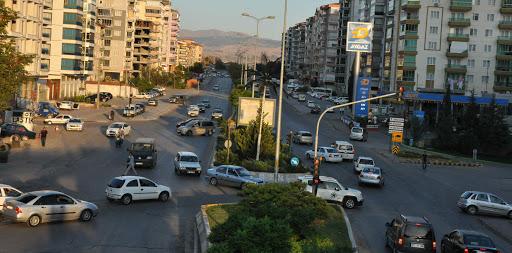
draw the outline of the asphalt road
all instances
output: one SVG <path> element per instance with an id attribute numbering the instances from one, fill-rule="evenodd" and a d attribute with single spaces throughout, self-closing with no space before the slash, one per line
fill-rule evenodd
<path id="1" fill-rule="evenodd" d="M 467 190 L 478 190 L 492 192 L 503 198 L 510 203 L 512 199 L 512 177 L 510 173 L 510 166 L 486 166 L 477 168 L 433 166 L 428 168 L 425 173 L 419 165 L 401 164 L 394 160 L 389 154 L 387 136 L 380 132 L 370 132 L 367 143 L 349 141 L 355 145 L 356 155 L 369 156 L 375 159 L 376 164 L 384 170 L 386 183 L 383 188 L 367 186 L 358 186 L 357 177 L 353 172 L 353 165 L 350 161 L 339 164 L 321 164 L 320 175 L 334 177 L 345 186 L 361 190 L 365 199 L 363 206 L 347 212 L 351 222 L 359 248 L 361 253 L 370 253 L 387 252 L 384 246 L 385 223 L 391 220 L 400 214 L 422 216 L 426 217 L 433 223 L 439 247 L 443 235 L 456 228 L 472 229 L 483 232 L 491 236 L 502 252 L 512 252 L 512 221 L 501 217 L 479 216 L 471 216 L 460 211 L 456 204 L 461 193 Z M 292 130 L 307 130 L 314 134 L 317 120 L 319 115 L 310 114 L 304 103 L 301 104 L 294 99 L 290 98 L 283 101 L 283 128 L 284 134 Z M 336 140 L 348 140 L 349 129 L 342 124 L 339 113 L 327 114 L 321 124 L 319 139 L 320 146 L 328 146 Z M 304 152 L 312 147 L 293 144 L 292 150 L 297 154 L 301 155 L 306 164 L 310 165 L 313 163 L 304 159 Z"/>
<path id="2" fill-rule="evenodd" d="M 93 202 L 99 206 L 100 214 L 90 223 L 70 222 L 43 224 L 36 228 L 30 228 L 25 224 L 14 224 L 0 220 L 0 252 L 88 252 L 191 252 L 193 245 L 193 227 L 194 217 L 202 204 L 232 202 L 236 200 L 236 189 L 209 186 L 202 177 L 175 176 L 171 160 L 178 151 L 192 151 L 199 155 L 204 170 L 209 167 L 215 137 L 182 137 L 177 135 L 175 125 L 177 121 L 187 118 L 185 106 L 176 106 L 176 110 L 154 121 L 132 123 L 133 132 L 128 137 L 123 149 L 115 149 L 113 141 L 104 136 L 106 124 L 87 123 L 83 132 L 75 133 L 50 131 L 47 148 L 43 149 L 37 146 L 16 151 L 11 155 L 9 163 L 0 165 L 0 183 L 10 184 L 23 191 L 46 189 L 59 190 L 77 198 Z M 158 166 L 153 169 L 138 169 L 139 174 L 171 187 L 173 197 L 166 203 L 155 201 L 136 202 L 128 206 L 107 202 L 104 192 L 107 183 L 114 177 L 123 174 L 127 155 L 126 148 L 130 142 L 139 137 L 151 137 L 156 139 L 158 154 Z M 227 112 L 228 107 L 227 96 L 230 90 L 231 80 L 226 78 L 218 78 L 202 85 L 202 91 L 189 91 L 192 96 L 188 104 L 197 102 L 206 97 L 210 99 L 213 108 L 218 106 Z M 214 83 L 219 84 L 222 89 L 218 92 L 212 92 L 211 87 Z M 209 117 L 210 109 L 202 116 Z"/>

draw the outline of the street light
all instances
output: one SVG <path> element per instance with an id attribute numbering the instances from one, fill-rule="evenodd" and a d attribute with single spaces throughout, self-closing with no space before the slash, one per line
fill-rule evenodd
<path id="1" fill-rule="evenodd" d="M 259 25 L 261 21 L 266 20 L 274 20 L 275 18 L 275 16 L 269 16 L 258 18 L 246 12 L 245 12 L 241 14 L 242 16 L 251 18 L 255 20 L 256 22 L 256 42 L 259 38 Z M 252 96 L 254 99 L 254 81 L 256 80 L 256 76 L 255 72 L 253 76 L 252 92 Z M 257 57 L 255 54 L 254 63 L 254 71 L 256 71 L 257 63 Z"/>

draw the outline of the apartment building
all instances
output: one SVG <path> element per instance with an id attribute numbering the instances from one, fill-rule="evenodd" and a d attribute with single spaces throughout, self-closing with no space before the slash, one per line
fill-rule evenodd
<path id="1" fill-rule="evenodd" d="M 180 15 L 179 11 L 175 9 L 171 9 L 171 23 L 170 44 L 170 52 L 169 61 L 170 71 L 173 71 L 176 66 L 178 65 L 177 58 L 177 54 L 178 38 L 180 30 Z"/>
<path id="2" fill-rule="evenodd" d="M 188 67 L 193 66 L 194 63 L 198 62 L 202 62 L 203 52 L 203 46 L 198 43 L 192 40 L 182 39 L 184 40 L 178 40 L 177 45 L 178 45 L 177 50 L 177 59 L 178 65 L 185 66 L 183 67 Z"/>
<path id="3" fill-rule="evenodd" d="M 33 62 L 25 67 L 30 79 L 21 85 L 18 94 L 19 98 L 30 100 L 39 100 L 39 96 L 45 96 L 39 92 L 44 89 L 48 72 L 48 64 L 42 58 L 42 29 L 44 16 L 43 13 L 43 5 L 47 5 L 49 1 L 10 0 L 6 0 L 4 5 L 18 12 L 18 19 L 7 24 L 7 32 L 14 42 L 17 49 L 20 53 L 34 55 Z"/>
<path id="4" fill-rule="evenodd" d="M 286 74 L 295 78 L 302 79 L 304 78 L 303 71 L 304 67 L 305 47 L 305 42 L 306 22 L 303 22 L 289 28 L 286 34 L 286 39 L 285 64 Z"/>

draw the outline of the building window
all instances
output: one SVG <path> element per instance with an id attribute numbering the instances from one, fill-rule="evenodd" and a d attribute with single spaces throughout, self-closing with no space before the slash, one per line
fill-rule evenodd
<path id="1" fill-rule="evenodd" d="M 438 27 L 436 26 L 430 26 L 430 34 L 438 34 Z"/>
<path id="2" fill-rule="evenodd" d="M 83 10 L 83 4 L 82 0 L 64 0 L 64 8 L 69 9 L 74 9 Z"/>
<path id="3" fill-rule="evenodd" d="M 496 0 L 488 0 L 488 4 L 494 6 L 496 2 L 494 1 Z"/>
<path id="4" fill-rule="evenodd" d="M 116 37 L 122 36 L 121 35 L 121 31 L 119 30 L 114 30 L 113 36 L 114 35 Z"/>
<path id="5" fill-rule="evenodd" d="M 121 20 L 114 20 L 114 26 L 119 27 L 121 26 Z"/>
<path id="6" fill-rule="evenodd" d="M 71 40 L 75 40 L 80 41 L 82 40 L 82 35 L 81 30 L 75 29 L 63 28 L 63 39 Z"/>
<path id="7" fill-rule="evenodd" d="M 72 55 L 81 56 L 81 45 L 79 44 L 73 44 L 63 43 L 62 46 L 62 54 L 67 55 Z"/>
<path id="8" fill-rule="evenodd" d="M 483 60 L 482 64 L 483 63 L 482 67 L 483 66 L 485 68 L 489 68 L 490 66 L 490 60 Z"/>
<path id="9" fill-rule="evenodd" d="M 482 83 L 486 83 L 486 85 L 489 81 L 489 76 L 482 76 Z"/>
<path id="10" fill-rule="evenodd" d="M 480 0 L 473 0 L 473 5 L 480 5 Z"/>
<path id="11" fill-rule="evenodd" d="M 473 36 L 477 36 L 478 35 L 477 30 L 478 29 L 471 28 L 470 31 L 470 35 Z"/>
<path id="12" fill-rule="evenodd" d="M 131 57 L 131 52 L 126 52 L 126 57 Z"/>
<path id="13" fill-rule="evenodd" d="M 131 42 L 127 42 L 126 45 L 127 48 L 131 48 L 132 44 Z"/>
<path id="14" fill-rule="evenodd" d="M 441 13 L 438 11 L 432 11 L 431 10 L 430 17 L 434 19 L 439 19 L 439 15 Z"/>
<path id="15" fill-rule="evenodd" d="M 487 21 L 493 22 L 494 20 L 494 14 L 487 14 Z"/>
<path id="16" fill-rule="evenodd" d="M 437 49 L 437 42 L 428 42 L 428 49 L 434 50 Z"/>
<path id="17" fill-rule="evenodd" d="M 427 72 L 426 75 L 426 80 L 435 80 L 435 72 Z"/>
<path id="18" fill-rule="evenodd" d="M 492 45 L 485 45 L 484 48 L 484 52 L 491 52 L 492 50 Z"/>
<path id="19" fill-rule="evenodd" d="M 120 10 L 115 10 L 114 14 L 115 12 L 115 16 L 119 17 L 122 16 L 122 11 Z"/>
<path id="20" fill-rule="evenodd" d="M 66 24 L 77 25 L 82 26 L 82 15 L 77 14 L 73 13 L 64 13 L 63 19 L 63 23 Z"/>
<path id="21" fill-rule="evenodd" d="M 81 62 L 80 60 L 68 59 L 61 59 L 61 70 L 73 70 L 77 71 L 81 70 Z"/>
<path id="22" fill-rule="evenodd" d="M 102 66 L 109 67 L 110 65 L 110 61 L 108 60 L 103 60 L 102 62 Z"/>
<path id="23" fill-rule="evenodd" d="M 103 52 L 103 56 L 108 57 L 110 56 L 110 50 L 104 50 Z"/>
<path id="24" fill-rule="evenodd" d="M 435 65 L 436 61 L 436 58 L 434 57 L 427 57 L 427 65 Z"/>
<path id="25" fill-rule="evenodd" d="M 110 29 L 105 29 L 104 32 L 104 36 L 109 37 L 113 36 L 112 35 L 112 30 Z"/>
<path id="26" fill-rule="evenodd" d="M 493 32 L 492 34 L 492 29 L 486 29 L 485 32 L 485 36 L 487 37 L 492 36 Z"/>
<path id="27" fill-rule="evenodd" d="M 473 19 L 474 21 L 478 21 L 479 17 L 479 14 L 477 13 L 473 13 Z"/>
<path id="28" fill-rule="evenodd" d="M 473 83 L 474 79 L 474 76 L 472 75 L 467 75 L 466 77 L 466 81 L 469 83 Z"/>
<path id="29" fill-rule="evenodd" d="M 474 44 L 469 44 L 468 47 L 469 52 L 475 52 L 476 50 L 476 45 Z"/>
<path id="30" fill-rule="evenodd" d="M 108 46 L 107 47 L 111 46 L 111 40 L 104 40 L 104 46 Z"/>
<path id="31" fill-rule="evenodd" d="M 474 59 L 470 59 L 469 61 L 468 59 L 468 68 L 474 68 L 475 64 L 475 60 Z"/>

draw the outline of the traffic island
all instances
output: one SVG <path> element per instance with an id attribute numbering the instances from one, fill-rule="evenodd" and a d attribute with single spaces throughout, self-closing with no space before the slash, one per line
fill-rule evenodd
<path id="1" fill-rule="evenodd" d="M 268 184 L 260 186 L 250 186 L 242 192 L 243 199 L 237 204 L 225 204 L 203 205 L 196 218 L 198 240 L 196 245 L 202 245 L 196 248 L 196 252 L 246 252 L 250 249 L 255 252 L 357 252 L 356 246 L 348 220 L 342 208 L 337 205 L 332 205 L 306 191 L 304 185 L 299 183 L 290 184 Z"/>
<path id="2" fill-rule="evenodd" d="M 447 157 L 430 152 L 427 153 L 428 161 L 428 165 L 449 166 L 474 167 L 479 167 L 483 165 L 478 162 L 470 161 L 467 159 L 458 159 L 455 157 Z M 415 151 L 411 150 L 409 146 L 401 145 L 402 149 L 400 151 L 397 155 L 399 162 L 403 163 L 416 164 L 422 164 L 422 153 Z"/>

